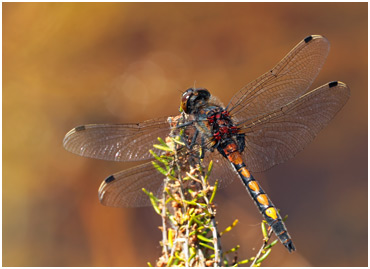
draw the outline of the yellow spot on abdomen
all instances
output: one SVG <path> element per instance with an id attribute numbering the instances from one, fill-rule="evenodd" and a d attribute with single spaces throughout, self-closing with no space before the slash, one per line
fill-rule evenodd
<path id="1" fill-rule="evenodd" d="M 278 218 L 277 216 L 277 212 L 275 208 L 271 207 L 265 210 L 266 215 L 273 219 L 277 219 Z"/>

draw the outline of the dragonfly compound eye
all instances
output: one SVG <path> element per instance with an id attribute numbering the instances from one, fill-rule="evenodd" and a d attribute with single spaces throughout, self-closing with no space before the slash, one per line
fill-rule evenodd
<path id="1" fill-rule="evenodd" d="M 181 108 L 185 113 L 190 114 L 194 112 L 194 110 L 208 102 L 210 95 L 209 91 L 207 89 L 201 88 L 193 89 L 195 88 L 190 88 L 183 94 L 181 104 Z"/>
<path id="2" fill-rule="evenodd" d="M 194 89 L 192 88 L 190 88 L 186 90 L 183 95 L 181 101 L 181 110 L 185 112 L 185 113 L 189 113 L 189 100 L 193 94 L 194 93 Z"/>

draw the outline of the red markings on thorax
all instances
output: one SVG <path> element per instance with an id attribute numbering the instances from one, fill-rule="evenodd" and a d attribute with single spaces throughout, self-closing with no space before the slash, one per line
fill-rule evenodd
<path id="1" fill-rule="evenodd" d="M 217 141 L 221 140 L 224 136 L 236 134 L 238 133 L 238 127 L 234 126 L 232 122 L 228 111 L 224 110 L 223 111 L 216 113 L 213 114 L 207 117 L 208 123 L 213 126 L 214 130 L 218 130 L 213 135 L 215 140 Z"/>

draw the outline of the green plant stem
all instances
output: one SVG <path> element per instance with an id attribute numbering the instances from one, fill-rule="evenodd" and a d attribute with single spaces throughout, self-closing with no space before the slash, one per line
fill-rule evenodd
<path id="1" fill-rule="evenodd" d="M 255 267 L 257 263 L 257 262 L 260 258 L 260 257 L 263 253 L 264 249 L 268 244 L 269 239 L 270 239 L 273 232 L 273 231 L 270 227 L 270 231 L 269 229 L 268 234 L 266 240 L 265 238 L 263 243 L 262 245 L 254 259 L 251 265 L 249 266 L 251 267 Z"/>

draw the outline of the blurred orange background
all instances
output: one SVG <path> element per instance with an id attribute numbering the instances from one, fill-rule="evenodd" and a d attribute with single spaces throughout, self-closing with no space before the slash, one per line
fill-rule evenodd
<path id="1" fill-rule="evenodd" d="M 177 113 L 182 91 L 192 86 L 205 87 L 225 103 L 243 86 L 271 68 L 303 38 L 311 34 L 322 34 L 331 41 L 331 51 L 324 67 L 313 86 L 317 86 L 333 80 L 345 81 L 351 89 L 351 99 L 325 130 L 302 152 L 293 159 L 266 172 L 255 175 L 283 215 L 288 214 L 287 226 L 298 250 L 291 254 L 279 243 L 263 266 L 367 266 L 368 211 L 367 190 L 367 88 L 368 60 L 367 3 L 3 3 L 3 266 L 145 266 L 148 261 L 154 264 L 161 251 L 159 226 L 161 221 L 151 208 L 110 208 L 100 205 L 96 190 L 106 176 L 129 167 L 135 163 L 115 163 L 79 157 L 64 150 L 62 146 L 63 137 L 74 126 L 89 123 L 129 123 Z M 261 216 L 239 181 L 234 183 L 217 193 L 218 219 L 221 230 L 238 218 L 240 222 L 234 230 L 222 238 L 225 250 L 240 244 L 239 260 L 253 256 L 261 244 L 260 222 Z"/>

